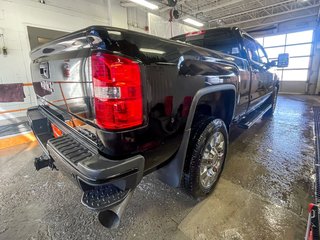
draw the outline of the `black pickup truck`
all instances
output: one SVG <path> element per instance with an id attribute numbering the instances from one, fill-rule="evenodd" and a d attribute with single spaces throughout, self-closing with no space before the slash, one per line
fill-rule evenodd
<path id="1" fill-rule="evenodd" d="M 178 36 L 170 40 L 136 32 L 111 27 L 93 26 L 65 36 L 31 51 L 31 69 L 34 89 L 38 100 L 38 106 L 28 109 L 27 115 L 33 131 L 45 153 L 35 160 L 36 170 L 49 166 L 64 171 L 80 188 L 83 194 L 81 201 L 86 207 L 99 212 L 99 220 L 106 227 L 118 227 L 121 215 L 134 190 L 144 175 L 156 170 L 160 179 L 174 187 L 183 187 L 196 198 L 203 198 L 212 191 L 222 171 L 228 147 L 228 137 L 231 124 L 247 128 L 264 115 L 272 115 L 276 104 L 279 82 L 276 76 L 270 69 L 275 66 L 282 67 L 287 65 L 287 56 L 283 56 L 277 61 L 269 62 L 266 52 L 252 37 L 237 28 L 224 28 L 201 31 Z"/>

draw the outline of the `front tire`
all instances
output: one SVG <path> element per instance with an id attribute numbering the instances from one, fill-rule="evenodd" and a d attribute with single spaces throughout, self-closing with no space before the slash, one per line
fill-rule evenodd
<path id="1" fill-rule="evenodd" d="M 188 152 L 186 160 L 185 173 L 185 189 L 194 197 L 200 199 L 212 192 L 221 174 L 226 156 L 228 144 L 228 133 L 224 122 L 221 119 L 209 117 L 197 123 L 197 126 L 192 133 L 191 140 L 188 147 Z"/>

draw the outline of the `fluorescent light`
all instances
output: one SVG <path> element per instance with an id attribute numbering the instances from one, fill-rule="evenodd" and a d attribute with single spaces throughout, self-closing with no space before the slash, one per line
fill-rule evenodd
<path id="1" fill-rule="evenodd" d="M 156 5 L 149 2 L 145 0 L 129 0 L 137 4 L 141 5 L 150 9 L 155 10 L 159 9 L 160 8 Z"/>
<path id="2" fill-rule="evenodd" d="M 140 47 L 140 51 L 143 52 L 149 53 L 160 54 L 161 55 L 165 53 L 164 51 L 157 50 L 155 49 L 141 48 Z"/>
<path id="3" fill-rule="evenodd" d="M 190 18 L 187 18 L 183 20 L 185 22 L 195 26 L 200 27 L 204 26 L 204 24 L 195 20 Z"/>

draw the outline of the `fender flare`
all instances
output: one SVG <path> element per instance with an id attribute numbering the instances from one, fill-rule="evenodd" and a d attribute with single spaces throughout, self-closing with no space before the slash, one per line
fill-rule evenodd
<path id="1" fill-rule="evenodd" d="M 158 170 L 157 173 L 159 179 L 169 185 L 173 187 L 177 187 L 181 186 L 181 180 L 183 176 L 184 170 L 184 166 L 191 133 L 191 127 L 196 109 L 200 99 L 204 96 L 212 93 L 230 90 L 234 91 L 235 95 L 234 100 L 233 116 L 235 111 L 236 101 L 236 89 L 235 85 L 231 84 L 222 84 L 220 85 L 216 85 L 203 88 L 198 91 L 195 95 L 191 104 L 191 105 L 182 141 L 178 150 L 176 154 L 173 158 L 169 163 Z"/>

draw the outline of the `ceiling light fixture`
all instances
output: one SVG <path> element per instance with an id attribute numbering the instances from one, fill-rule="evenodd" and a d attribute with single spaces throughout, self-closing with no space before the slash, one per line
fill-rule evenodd
<path id="1" fill-rule="evenodd" d="M 160 8 L 156 5 L 145 0 L 130 0 L 130 1 L 143 6 L 153 10 L 156 10 Z"/>
<path id="2" fill-rule="evenodd" d="M 204 24 L 195 20 L 190 18 L 187 18 L 183 20 L 185 22 L 198 27 L 203 27 L 204 25 Z"/>

